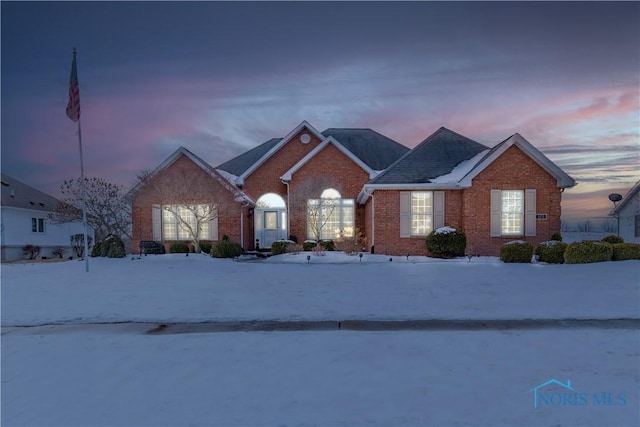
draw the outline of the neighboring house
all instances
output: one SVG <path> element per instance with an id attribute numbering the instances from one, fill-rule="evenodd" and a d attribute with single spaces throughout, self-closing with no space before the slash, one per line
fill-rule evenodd
<path id="1" fill-rule="evenodd" d="M 309 238 L 334 239 L 342 234 L 349 236 L 360 230 L 367 239 L 367 247 L 373 252 L 395 255 L 421 255 L 426 253 L 425 237 L 434 229 L 446 225 L 461 229 L 467 234 L 467 253 L 498 256 L 500 245 L 511 240 L 527 240 L 533 244 L 550 239 L 552 233 L 560 231 L 561 195 L 563 189 L 575 185 L 575 181 L 517 133 L 491 148 L 442 127 L 412 150 L 370 129 L 328 129 L 322 133 L 304 121 L 283 138 L 272 139 L 214 168 L 184 148 L 180 148 L 152 173 L 156 176 L 171 174 L 178 167 L 206 174 L 213 189 L 225 188 L 228 200 L 235 200 L 235 211 L 219 216 L 211 241 L 225 234 L 241 243 L 245 249 L 253 248 L 257 239 L 261 247 L 269 247 L 273 241 L 295 236 L 299 242 Z M 172 241 L 176 237 L 173 224 L 164 224 L 157 212 L 160 203 L 180 204 L 178 200 L 164 202 L 154 199 L 141 188 L 133 188 L 133 244 L 143 240 Z"/>
<path id="2" fill-rule="evenodd" d="M 623 238 L 625 242 L 631 242 L 640 243 L 640 181 L 638 181 L 626 194 L 610 213 L 610 215 L 617 218 L 619 222 L 619 236 Z"/>
<path id="3" fill-rule="evenodd" d="M 26 245 L 32 245 L 41 247 L 40 257 L 56 257 L 51 253 L 55 249 L 60 248 L 64 249 L 64 257 L 72 256 L 71 235 L 84 233 L 81 221 L 61 224 L 54 224 L 48 219 L 49 214 L 54 213 L 58 204 L 63 203 L 56 199 L 2 173 L 1 178 L 1 261 L 8 261 L 26 259 L 22 248 Z"/>

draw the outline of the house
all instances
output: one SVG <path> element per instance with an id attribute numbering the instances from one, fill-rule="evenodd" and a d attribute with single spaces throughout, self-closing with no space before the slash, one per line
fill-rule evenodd
<path id="1" fill-rule="evenodd" d="M 57 224 L 51 222 L 49 215 L 55 212 L 57 207 L 61 202 L 55 198 L 6 175 L 1 173 L 1 261 L 9 261 L 25 259 L 23 251 L 24 245 L 32 245 L 41 247 L 40 257 L 57 258 L 53 251 L 62 248 L 64 257 L 73 256 L 71 242 L 71 236 L 84 233 L 82 222 L 72 222 Z"/>
<path id="2" fill-rule="evenodd" d="M 620 202 L 615 206 L 609 214 L 618 219 L 619 236 L 623 238 L 625 242 L 629 242 L 640 243 L 640 181 L 638 181 L 624 196 Z"/>
<path id="3" fill-rule="evenodd" d="M 412 150 L 370 129 L 330 129 L 320 132 L 304 120 L 283 138 L 274 138 L 216 167 L 212 167 L 188 150 L 180 148 L 151 173 L 158 180 L 186 171 L 199 176 L 226 211 L 205 227 L 212 241 L 226 234 L 245 248 L 269 247 L 274 241 L 294 236 L 300 241 L 307 239 L 333 239 L 360 231 L 366 239 L 368 250 L 391 255 L 426 254 L 425 238 L 432 230 L 446 225 L 462 229 L 467 235 L 467 251 L 474 254 L 497 255 L 502 244 L 511 240 L 526 240 L 534 244 L 550 239 L 552 233 L 560 231 L 561 197 L 563 189 L 575 185 L 575 181 L 518 133 L 491 148 L 444 128 L 439 129 Z M 173 218 L 181 202 L 177 196 L 163 201 L 142 186 L 132 189 L 133 235 L 134 244 L 142 240 L 178 241 L 181 225 Z M 209 199 L 204 194 L 198 201 L 190 194 L 188 203 L 194 206 Z"/>

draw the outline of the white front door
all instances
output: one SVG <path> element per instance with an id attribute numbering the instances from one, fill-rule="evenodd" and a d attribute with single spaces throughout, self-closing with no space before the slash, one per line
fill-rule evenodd
<path id="1" fill-rule="evenodd" d="M 267 248 L 271 246 L 274 241 L 280 240 L 286 238 L 286 210 L 280 209 L 257 209 L 255 231 L 256 239 L 259 239 L 259 246 L 262 248 Z"/>

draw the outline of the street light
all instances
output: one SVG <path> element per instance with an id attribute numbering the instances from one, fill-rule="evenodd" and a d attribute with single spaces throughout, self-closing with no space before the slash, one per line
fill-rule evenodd
<path id="1" fill-rule="evenodd" d="M 614 206 L 614 211 L 616 207 L 618 202 L 622 200 L 622 195 L 621 195 L 617 193 L 613 193 L 608 196 L 608 197 L 611 202 L 612 202 Z M 614 218 L 616 218 L 617 222 L 617 232 L 616 234 L 619 238 L 619 217 L 617 214 L 613 214 Z"/>

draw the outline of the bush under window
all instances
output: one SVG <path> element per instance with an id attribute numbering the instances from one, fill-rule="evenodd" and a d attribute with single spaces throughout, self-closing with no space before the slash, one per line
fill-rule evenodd
<path id="1" fill-rule="evenodd" d="M 452 258 L 465 255 L 466 243 L 466 235 L 462 231 L 452 227 L 441 227 L 431 232 L 426 239 L 426 245 L 427 249 L 433 256 L 445 258 Z"/>
<path id="2" fill-rule="evenodd" d="M 533 248 L 531 244 L 525 241 L 512 241 L 502 245 L 500 251 L 500 260 L 506 263 L 530 263 L 533 255 Z"/>
<path id="3" fill-rule="evenodd" d="M 213 245 L 210 252 L 210 255 L 215 258 L 234 258 L 240 256 L 243 252 L 240 244 L 232 241 L 225 235 L 222 240 Z"/>
<path id="4" fill-rule="evenodd" d="M 169 250 L 170 253 L 189 253 L 190 251 L 189 245 L 183 242 L 175 242 L 170 245 Z"/>

